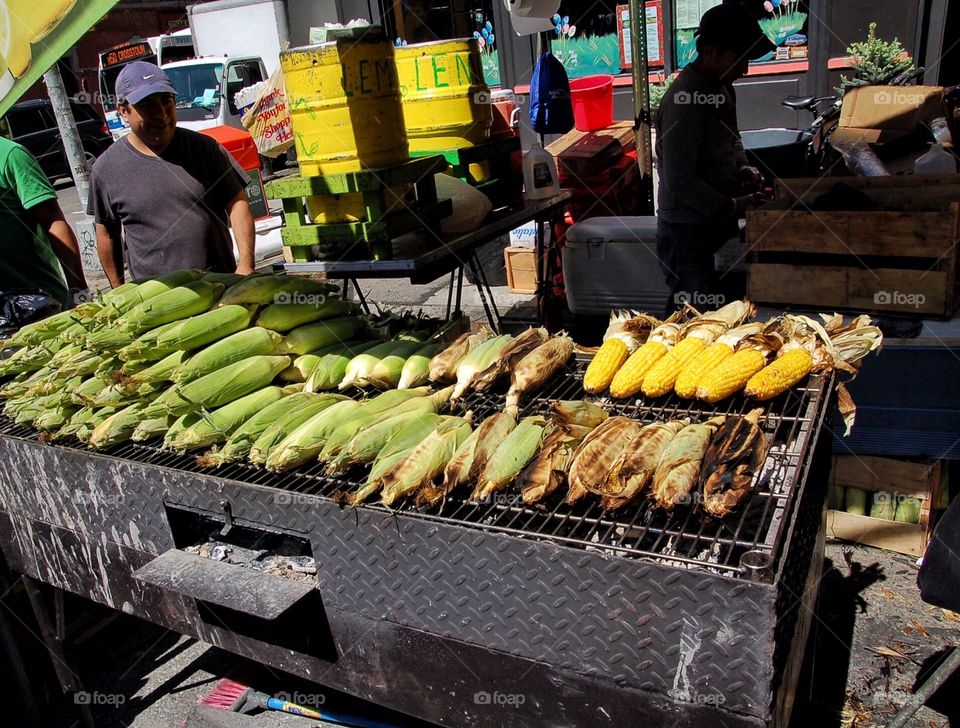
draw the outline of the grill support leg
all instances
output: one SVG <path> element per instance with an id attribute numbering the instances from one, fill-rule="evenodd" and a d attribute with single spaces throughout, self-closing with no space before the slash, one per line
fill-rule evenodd
<path id="1" fill-rule="evenodd" d="M 924 704 L 952 675 L 960 666 L 960 647 L 955 647 L 936 670 L 913 695 L 910 700 L 894 717 L 887 725 L 887 728 L 903 728 Z"/>
<path id="2" fill-rule="evenodd" d="M 21 577 L 32 607 L 43 641 L 52 658 L 52 663 L 62 689 L 66 695 L 75 695 L 83 691 L 83 686 L 78 676 L 69 665 L 62 643 L 58 640 L 54 624 L 44 602 L 39 582 L 25 574 Z M 89 705 L 85 704 L 78 704 L 83 722 L 89 728 L 96 728 Z"/>

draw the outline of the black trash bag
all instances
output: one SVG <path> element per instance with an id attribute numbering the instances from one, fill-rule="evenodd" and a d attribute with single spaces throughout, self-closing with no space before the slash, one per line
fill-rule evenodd
<path id="1" fill-rule="evenodd" d="M 918 583 L 922 600 L 927 603 L 953 611 L 960 611 L 960 542 L 960 497 L 956 497 L 937 524 L 930 542 L 927 547 L 918 576 Z"/>
<path id="2" fill-rule="evenodd" d="M 41 320 L 61 311 L 61 304 L 58 300 L 39 290 L 19 289 L 13 290 L 0 291 L 0 338 L 7 338 L 25 325 Z"/>

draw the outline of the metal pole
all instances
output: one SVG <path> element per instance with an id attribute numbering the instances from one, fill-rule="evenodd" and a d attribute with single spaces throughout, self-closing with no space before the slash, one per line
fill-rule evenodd
<path id="1" fill-rule="evenodd" d="M 960 667 L 960 647 L 954 647 L 937 669 L 911 697 L 909 701 L 894 717 L 888 724 L 886 728 L 903 728 L 924 704 Z"/>
<path id="2" fill-rule="evenodd" d="M 82 209 L 86 209 L 89 187 L 90 172 L 80 137 L 58 65 L 54 64 L 44 75 L 44 79 L 63 143 Z"/>
<path id="3" fill-rule="evenodd" d="M 645 204 L 645 209 L 642 214 L 650 216 L 655 215 L 653 192 L 653 154 L 651 132 L 653 122 L 650 111 L 648 76 L 647 66 L 648 62 L 646 42 L 646 17 L 644 5 L 640 0 L 629 0 L 634 102 L 634 114 L 638 160 L 641 176 L 641 191 Z"/>

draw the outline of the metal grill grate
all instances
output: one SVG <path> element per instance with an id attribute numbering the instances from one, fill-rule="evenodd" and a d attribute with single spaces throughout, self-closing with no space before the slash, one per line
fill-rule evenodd
<path id="1" fill-rule="evenodd" d="M 556 493 L 542 505 L 526 506 L 515 490 L 506 490 L 486 504 L 469 504 L 466 492 L 451 494 L 441 508 L 419 513 L 409 501 L 399 505 L 399 511 L 409 517 L 469 526 L 584 549 L 596 549 L 627 557 L 646 557 L 679 565 L 692 565 L 730 576 L 744 576 L 739 560 L 748 551 L 768 553 L 775 571 L 784 547 L 783 538 L 794 512 L 797 487 L 824 422 L 826 398 L 832 380 L 828 377 L 811 376 L 806 382 L 769 403 L 760 424 L 773 443 L 766 464 L 751 493 L 734 513 L 722 521 L 705 515 L 699 507 L 678 507 L 668 514 L 642 498 L 615 513 L 604 513 L 596 497 L 568 507 L 562 503 L 563 493 Z M 159 440 L 148 443 L 127 443 L 102 451 L 103 455 L 326 498 L 338 491 L 353 491 L 363 480 L 367 472 L 359 468 L 340 477 L 327 476 L 319 463 L 285 473 L 274 473 L 247 463 L 233 463 L 214 470 L 199 468 L 193 455 L 183 456 L 159 450 Z M 603 405 L 608 411 L 645 423 L 681 418 L 699 422 L 717 414 L 745 414 L 757 405 L 738 396 L 715 407 L 672 396 L 653 402 L 638 400 L 623 403 L 586 395 L 581 388 L 583 361 L 554 378 L 547 386 L 527 399 L 520 415 L 545 414 L 551 402 L 561 399 L 587 399 Z M 466 396 L 462 406 L 474 412 L 476 423 L 503 407 L 503 393 Z M 36 432 L 7 422 L 0 432 L 13 437 L 36 439 Z M 63 446 L 82 450 L 78 443 Z M 379 505 L 362 506 L 387 511 Z"/>

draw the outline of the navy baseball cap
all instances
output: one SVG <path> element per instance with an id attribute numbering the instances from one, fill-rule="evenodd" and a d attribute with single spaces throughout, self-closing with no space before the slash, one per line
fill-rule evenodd
<path id="1" fill-rule="evenodd" d="M 132 104 L 137 104 L 149 95 L 160 93 L 168 93 L 176 95 L 176 90 L 169 78 L 157 65 L 143 61 L 135 61 L 125 65 L 118 75 L 115 86 L 115 92 L 119 100 Z"/>
<path id="2" fill-rule="evenodd" d="M 756 60 L 774 51 L 776 47 L 763 32 L 754 16 L 739 5 L 726 4 L 712 7 L 701 18 L 699 27 L 695 34 L 703 41 L 721 49 L 735 52 L 738 56 Z"/>

